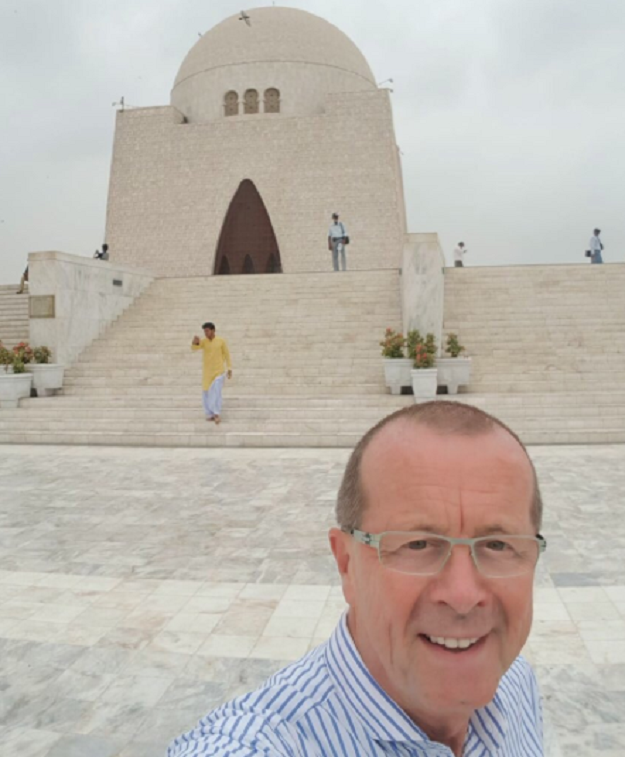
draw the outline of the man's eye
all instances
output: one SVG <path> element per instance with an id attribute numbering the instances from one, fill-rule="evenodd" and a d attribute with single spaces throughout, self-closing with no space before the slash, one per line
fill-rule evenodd
<path id="1" fill-rule="evenodd" d="M 499 540 L 493 540 L 485 543 L 486 548 L 492 551 L 502 552 L 510 549 L 510 545 L 503 541 Z"/>
<path id="2" fill-rule="evenodd" d="M 428 545 L 427 540 L 415 540 L 409 542 L 405 545 L 408 549 L 418 551 L 416 550 L 421 550 L 425 549 Z"/>

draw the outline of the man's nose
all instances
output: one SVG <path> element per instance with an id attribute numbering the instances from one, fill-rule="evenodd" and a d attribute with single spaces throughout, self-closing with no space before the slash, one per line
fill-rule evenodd
<path id="1" fill-rule="evenodd" d="M 431 593 L 431 597 L 433 601 L 446 604 L 454 610 L 458 615 L 468 615 L 476 606 L 483 606 L 487 603 L 490 593 L 484 578 L 477 569 L 468 546 L 455 545 L 442 571 L 434 578 Z"/>

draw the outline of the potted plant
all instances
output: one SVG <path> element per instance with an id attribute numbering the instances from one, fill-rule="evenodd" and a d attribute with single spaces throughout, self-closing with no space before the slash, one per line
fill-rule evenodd
<path id="1" fill-rule="evenodd" d="M 6 348 L 0 340 L 0 375 L 9 374 L 13 374 L 13 366 L 14 356 L 11 350 Z"/>
<path id="2" fill-rule="evenodd" d="M 437 387 L 437 368 L 435 367 L 436 357 L 436 344 L 434 334 L 428 334 L 425 339 L 416 343 L 411 356 L 413 360 L 413 368 L 411 371 L 411 376 L 414 396 L 416 402 L 429 400 L 435 398 Z"/>
<path id="3" fill-rule="evenodd" d="M 422 336 L 419 330 L 414 329 L 409 331 L 407 336 L 406 343 L 407 354 L 411 361 L 411 369 L 414 354 L 416 346 L 424 341 Z"/>
<path id="4" fill-rule="evenodd" d="M 32 350 L 33 360 L 28 365 L 26 370 L 33 374 L 33 386 L 36 390 L 39 397 L 52 395 L 58 390 L 62 388 L 64 375 L 64 365 L 49 362 L 52 355 L 50 348 L 44 346 L 36 347 Z"/>
<path id="5" fill-rule="evenodd" d="M 442 386 L 447 386 L 448 394 L 457 394 L 458 386 L 463 385 L 468 385 L 470 381 L 471 371 L 471 358 L 460 356 L 466 350 L 459 342 L 456 333 L 451 333 L 447 335 L 446 350 L 450 357 L 442 357 L 438 359 L 438 384 Z"/>
<path id="6" fill-rule="evenodd" d="M 384 338 L 379 344 L 382 348 L 382 355 L 384 359 L 384 369 L 386 386 L 390 388 L 391 394 L 399 395 L 403 386 L 410 386 L 411 381 L 410 374 L 412 363 L 411 359 L 405 357 L 404 350 L 406 340 L 402 334 L 397 332 L 390 328 L 386 328 Z"/>
<path id="7" fill-rule="evenodd" d="M 28 374 L 25 369 L 26 364 L 32 357 L 32 352 L 26 343 L 21 343 L 11 350 L 6 349 L 0 342 L 0 364 L 3 368 L 0 372 L 0 408 L 17 408 L 20 399 L 30 396 L 32 381 L 32 375 Z"/>

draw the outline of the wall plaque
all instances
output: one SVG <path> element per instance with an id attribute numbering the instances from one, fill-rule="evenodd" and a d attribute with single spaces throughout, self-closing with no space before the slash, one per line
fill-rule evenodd
<path id="1" fill-rule="evenodd" d="M 31 295 L 29 298 L 29 318 L 55 318 L 55 295 Z"/>

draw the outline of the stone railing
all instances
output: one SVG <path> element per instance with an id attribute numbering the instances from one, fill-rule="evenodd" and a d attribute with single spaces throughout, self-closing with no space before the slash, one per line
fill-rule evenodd
<path id="1" fill-rule="evenodd" d="M 148 272 L 95 259 L 53 251 L 29 253 L 29 264 L 29 309 L 30 341 L 33 346 L 45 345 L 51 349 L 54 361 L 68 366 L 74 362 L 82 351 L 94 341 L 146 288 L 153 280 L 153 276 Z"/>

